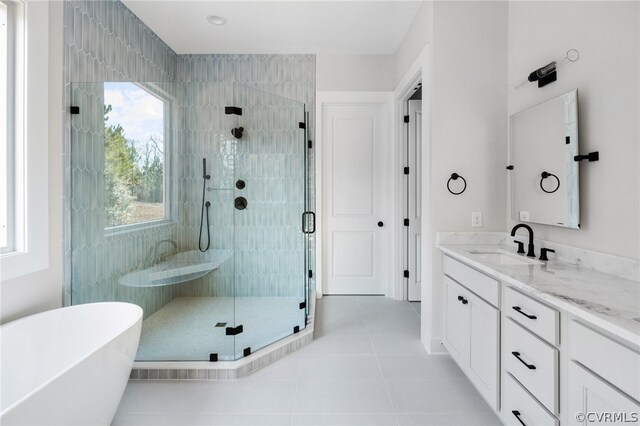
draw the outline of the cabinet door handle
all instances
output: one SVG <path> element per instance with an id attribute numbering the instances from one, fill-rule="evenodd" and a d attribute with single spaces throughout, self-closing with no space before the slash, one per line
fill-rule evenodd
<path id="1" fill-rule="evenodd" d="M 465 305 L 468 303 L 468 300 L 463 298 L 461 301 L 462 304 Z"/>
<path id="2" fill-rule="evenodd" d="M 523 312 L 519 306 L 513 306 L 512 309 L 524 316 L 528 318 L 533 320 L 537 319 L 537 316 L 533 315 L 525 314 L 527 313 Z"/>
<path id="3" fill-rule="evenodd" d="M 536 368 L 536 366 L 532 364 L 528 364 L 520 357 L 520 353 L 515 351 L 511 353 L 514 356 L 523 364 L 529 369 L 531 370 L 535 370 Z"/>
<path id="4" fill-rule="evenodd" d="M 464 298 L 463 297 L 459 295 L 457 298 L 458 301 L 462 301 Z"/>
<path id="5" fill-rule="evenodd" d="M 516 418 L 522 426 L 526 426 L 526 425 L 522 420 L 520 417 L 520 412 L 516 410 L 512 410 L 512 413 Z"/>

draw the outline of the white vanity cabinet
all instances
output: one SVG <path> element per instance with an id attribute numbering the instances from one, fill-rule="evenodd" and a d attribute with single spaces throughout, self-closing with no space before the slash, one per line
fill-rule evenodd
<path id="1" fill-rule="evenodd" d="M 445 329 L 444 344 L 454 359 L 491 406 L 497 410 L 499 401 L 499 359 L 500 313 L 497 308 L 484 300 L 471 290 L 478 285 L 478 281 L 472 279 L 459 283 L 446 273 L 444 277 L 445 305 Z M 467 266 L 450 259 L 450 263 L 448 270 L 454 276 L 474 277 L 478 272 L 472 269 L 466 270 Z M 498 281 L 492 280 L 494 285 L 498 285 Z M 481 278 L 480 283 L 487 283 Z"/>
<path id="2" fill-rule="evenodd" d="M 473 258 L 466 263 L 467 257 L 452 250 L 443 251 L 444 334 L 442 343 L 473 384 L 505 424 L 520 426 L 545 425 L 640 424 L 640 340 L 610 330 L 609 325 L 586 309 L 571 307 L 561 297 L 557 303 L 546 293 L 512 278 Z M 528 269 L 524 277 L 529 283 L 538 270 Z"/>

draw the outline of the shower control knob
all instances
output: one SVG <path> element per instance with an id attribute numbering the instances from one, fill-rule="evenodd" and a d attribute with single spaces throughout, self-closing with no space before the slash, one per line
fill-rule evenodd
<path id="1" fill-rule="evenodd" d="M 383 227 L 384 225 L 385 224 L 381 221 L 380 221 L 377 223 L 378 227 Z"/>
<path id="2" fill-rule="evenodd" d="M 235 208 L 239 210 L 243 210 L 247 207 L 248 203 L 245 197 L 236 197 L 234 201 Z"/>

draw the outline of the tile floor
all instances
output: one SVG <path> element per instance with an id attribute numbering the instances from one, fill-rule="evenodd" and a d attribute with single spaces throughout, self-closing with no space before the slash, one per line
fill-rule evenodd
<path id="1" fill-rule="evenodd" d="M 446 356 L 428 356 L 419 341 L 419 303 L 397 302 L 378 296 L 331 296 L 318 300 L 314 343 L 245 378 L 235 381 L 172 381 L 130 381 L 114 421 L 114 425 L 500 425 L 499 420 L 450 358 Z"/>

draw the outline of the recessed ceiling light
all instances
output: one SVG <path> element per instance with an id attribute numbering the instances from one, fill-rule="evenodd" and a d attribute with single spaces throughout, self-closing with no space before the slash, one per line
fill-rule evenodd
<path id="1" fill-rule="evenodd" d="M 216 15 L 211 15 L 206 18 L 208 22 L 209 22 L 214 25 L 220 25 L 218 26 L 224 25 L 228 22 L 227 21 L 224 17 Z"/>

